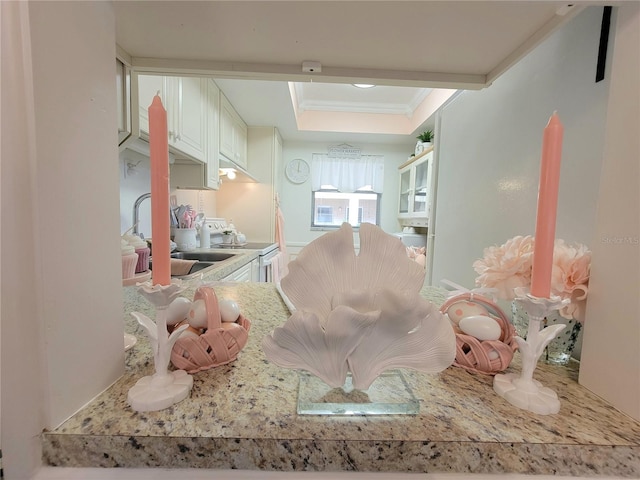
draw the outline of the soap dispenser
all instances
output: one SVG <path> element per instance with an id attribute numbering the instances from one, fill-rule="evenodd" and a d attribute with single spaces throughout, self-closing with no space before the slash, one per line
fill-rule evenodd
<path id="1" fill-rule="evenodd" d="M 210 248 L 211 237 L 211 233 L 212 233 L 210 224 L 209 224 L 205 221 L 202 226 L 200 230 L 200 247 L 203 248 Z"/>

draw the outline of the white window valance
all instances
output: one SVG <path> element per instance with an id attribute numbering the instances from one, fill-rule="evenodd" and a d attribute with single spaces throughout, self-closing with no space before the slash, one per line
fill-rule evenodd
<path id="1" fill-rule="evenodd" d="M 375 193 L 382 193 L 384 176 L 384 155 L 363 155 L 358 158 L 339 157 L 334 155 L 324 154 L 312 154 L 311 178 L 313 192 L 321 189 L 323 185 L 330 185 L 337 188 L 341 192 L 353 192 L 365 187 L 370 187 Z"/>

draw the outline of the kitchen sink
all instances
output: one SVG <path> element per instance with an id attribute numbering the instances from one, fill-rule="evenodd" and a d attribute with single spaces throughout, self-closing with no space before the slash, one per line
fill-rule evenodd
<path id="1" fill-rule="evenodd" d="M 234 253 L 216 252 L 176 252 L 171 254 L 171 258 L 183 259 L 186 260 L 196 260 L 199 262 L 220 262 L 228 259 L 234 256 Z"/>
<path id="2" fill-rule="evenodd" d="M 176 252 L 171 254 L 171 258 L 186 260 L 195 260 L 196 262 L 192 266 L 187 275 L 173 276 L 177 278 L 188 278 L 197 273 L 202 273 L 202 271 L 227 260 L 228 260 L 236 255 L 233 253 L 219 252 Z M 153 270 L 152 264 L 153 258 L 151 258 L 149 268 Z"/>
<path id="3" fill-rule="evenodd" d="M 191 275 L 205 269 L 215 265 L 215 262 L 202 262 L 198 261 L 197 263 L 193 264 L 193 265 L 189 271 L 188 275 Z"/>

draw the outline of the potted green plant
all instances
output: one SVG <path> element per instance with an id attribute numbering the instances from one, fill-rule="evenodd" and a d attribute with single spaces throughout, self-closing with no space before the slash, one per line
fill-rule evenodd
<path id="1" fill-rule="evenodd" d="M 418 140 L 423 143 L 431 143 L 433 139 L 433 131 L 431 130 L 427 130 L 417 136 Z"/>
<path id="2" fill-rule="evenodd" d="M 222 242 L 225 244 L 229 244 L 233 243 L 233 231 L 229 229 L 227 229 L 222 232 Z"/>
<path id="3" fill-rule="evenodd" d="M 415 152 L 416 155 L 422 153 L 424 150 L 432 145 L 433 137 L 433 130 L 426 130 L 416 137 L 418 141 L 416 145 Z"/>

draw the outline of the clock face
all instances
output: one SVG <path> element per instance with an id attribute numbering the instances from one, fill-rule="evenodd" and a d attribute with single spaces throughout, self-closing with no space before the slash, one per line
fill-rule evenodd
<path id="1" fill-rule="evenodd" d="M 299 184 L 304 183 L 308 178 L 310 173 L 310 169 L 309 165 L 305 160 L 301 159 L 292 159 L 287 165 L 285 171 L 286 176 L 292 183 Z"/>

